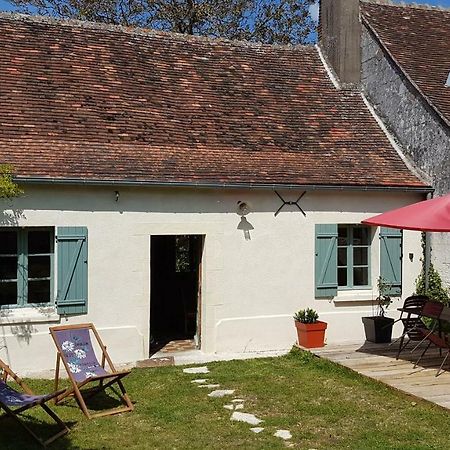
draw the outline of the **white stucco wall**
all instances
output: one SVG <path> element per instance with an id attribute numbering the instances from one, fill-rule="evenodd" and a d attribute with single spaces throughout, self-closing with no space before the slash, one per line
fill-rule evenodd
<path id="1" fill-rule="evenodd" d="M 125 363 L 147 358 L 149 350 L 150 280 L 150 236 L 165 234 L 205 234 L 202 270 L 202 323 L 201 328 L 202 350 L 208 353 L 287 349 L 296 341 L 292 314 L 300 308 L 313 307 L 319 311 L 321 319 L 328 322 L 327 341 L 334 342 L 362 340 L 364 335 L 360 317 L 371 314 L 371 299 L 377 296 L 376 290 L 341 293 L 333 301 L 314 298 L 314 239 L 315 223 L 358 223 L 369 216 L 419 200 L 419 194 L 328 191 L 309 191 L 300 203 L 307 214 L 306 218 L 296 209 L 287 206 L 276 218 L 273 214 L 281 204 L 274 192 L 258 190 L 215 190 L 134 188 L 26 186 L 26 195 L 10 204 L 3 203 L 4 212 L 0 219 L 2 226 L 86 226 L 88 230 L 89 311 L 87 315 L 69 318 L 67 323 L 95 322 L 115 362 Z M 60 318 L 54 313 L 46 316 L 37 310 L 17 310 L 2 311 L 0 321 L 0 356 L 23 374 L 54 368 L 55 352 L 48 331 L 50 325 L 60 323 Z M 414 281 L 420 269 L 420 235 L 415 232 L 404 232 L 403 296 L 410 295 L 414 289 Z M 252 208 L 247 218 L 253 227 L 250 240 L 245 240 L 243 231 L 236 229 L 241 219 L 236 213 L 237 201 L 246 201 Z M 372 264 L 371 280 L 375 287 L 378 274 L 378 237 L 375 233 L 371 252 Z M 286 191 L 282 194 L 289 199 L 295 199 L 299 193 Z M 120 200 L 115 202 L 115 190 L 120 190 Z"/>

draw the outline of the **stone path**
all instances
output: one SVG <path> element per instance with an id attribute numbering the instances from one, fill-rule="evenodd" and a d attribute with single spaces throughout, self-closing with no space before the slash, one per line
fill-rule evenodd
<path id="1" fill-rule="evenodd" d="M 231 420 L 243 422 L 247 423 L 251 425 L 258 425 L 264 421 L 258 418 L 253 414 L 241 412 L 234 411 L 231 416 Z"/>
<path id="2" fill-rule="evenodd" d="M 214 390 L 208 394 L 208 397 L 220 398 L 223 397 L 230 395 L 233 395 L 235 391 L 233 390 Z"/>
<path id="3" fill-rule="evenodd" d="M 239 398 L 233 398 L 230 403 L 224 405 L 224 408 L 228 410 L 233 411 L 229 420 L 247 423 L 250 425 L 259 425 L 264 421 L 253 414 L 244 412 L 238 411 L 244 409 L 244 405 L 245 399 Z M 207 383 L 209 380 L 205 378 L 191 380 L 191 383 L 197 384 L 199 388 L 214 389 L 214 390 L 208 393 L 208 397 L 217 398 L 223 398 L 234 394 L 236 390 L 230 389 L 215 389 L 219 387 L 221 386 L 219 384 Z M 209 373 L 209 369 L 206 365 L 201 367 L 192 367 L 183 369 L 183 372 L 187 374 L 198 374 Z M 277 429 L 273 435 L 285 441 L 292 439 L 292 435 L 289 430 Z M 254 433 L 258 434 L 264 431 L 265 427 L 253 427 L 249 429 Z M 286 444 L 291 446 L 294 444 Z"/>
<path id="4" fill-rule="evenodd" d="M 190 374 L 209 373 L 209 369 L 205 366 L 201 367 L 195 367 L 187 368 L 183 369 L 183 372 L 189 374 Z"/>
<path id="5" fill-rule="evenodd" d="M 278 437 L 284 440 L 288 440 L 292 438 L 290 431 L 286 430 L 277 430 L 274 434 L 275 437 Z"/>

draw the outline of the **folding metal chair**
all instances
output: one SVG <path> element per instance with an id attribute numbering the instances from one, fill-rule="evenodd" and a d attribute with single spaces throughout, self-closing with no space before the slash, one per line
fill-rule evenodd
<path id="1" fill-rule="evenodd" d="M 69 429 L 64 423 L 46 404 L 49 401 L 61 394 L 64 390 L 47 395 L 35 395 L 29 387 L 0 359 L 0 372 L 1 376 L 0 383 L 0 407 L 5 413 L 2 417 L 8 416 L 14 419 L 40 444 L 45 447 L 57 439 L 68 433 Z M 46 440 L 41 439 L 20 417 L 19 414 L 39 405 L 58 425 L 58 432 Z M 15 381 L 16 384 L 22 388 L 22 393 L 14 389 L 8 382 L 8 377 Z"/>
<path id="2" fill-rule="evenodd" d="M 121 413 L 133 410 L 133 405 L 128 396 L 121 380 L 131 372 L 130 370 L 122 371 L 116 370 L 97 331 L 92 323 L 85 324 L 51 327 L 50 332 L 57 348 L 57 358 L 55 378 L 55 389 L 58 389 L 60 364 L 62 360 L 72 385 L 55 399 L 57 404 L 65 398 L 73 395 L 86 417 L 91 418 Z M 89 412 L 80 388 L 94 382 L 99 382 L 97 388 L 90 392 L 90 397 L 104 390 L 117 384 L 121 392 L 116 393 L 125 406 L 93 414 Z M 102 358 L 101 365 L 97 359 L 91 339 L 91 331 L 96 339 Z M 109 367 L 109 372 L 105 368 L 106 362 Z"/>
<path id="3" fill-rule="evenodd" d="M 446 350 L 445 356 L 435 376 L 437 377 L 442 370 L 447 360 L 450 353 L 450 339 L 447 333 L 442 333 L 441 328 L 441 323 L 442 321 L 450 323 L 450 308 L 444 305 L 437 320 L 439 324 L 438 328 L 440 329 L 436 333 L 436 327 L 428 331 L 421 329 L 425 340 L 428 340 L 428 344 L 427 346 L 417 361 L 414 367 L 418 365 L 422 357 L 432 344 L 439 348 L 442 357 L 442 350 Z"/>
<path id="4" fill-rule="evenodd" d="M 429 299 L 429 297 L 422 295 L 415 295 L 406 298 L 402 307 L 398 309 L 401 313 L 399 318 L 393 323 L 401 321 L 403 325 L 403 334 L 389 345 L 392 345 L 400 340 L 400 342 L 396 357 L 397 360 L 401 352 L 407 347 L 410 342 L 419 341 L 424 337 L 418 328 L 424 325 L 420 318 L 425 304 Z M 405 338 L 407 339 L 405 343 Z"/>
<path id="5" fill-rule="evenodd" d="M 432 323 L 430 328 L 427 328 L 424 322 L 421 319 L 422 325 L 418 324 L 417 329 L 422 336 L 422 338 L 418 344 L 411 350 L 411 354 L 426 341 L 429 334 L 433 333 L 436 329 L 436 328 L 440 329 L 439 318 L 441 314 L 444 307 L 444 303 L 433 301 L 427 301 L 423 307 L 422 312 L 420 318 L 424 318 L 431 319 Z M 415 369 L 419 361 L 425 354 L 431 344 L 429 343 L 427 347 L 423 351 L 423 352 L 414 366 Z"/>

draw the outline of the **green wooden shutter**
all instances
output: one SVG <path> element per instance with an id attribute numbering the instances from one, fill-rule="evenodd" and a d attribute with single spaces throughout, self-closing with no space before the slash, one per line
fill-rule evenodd
<path id="1" fill-rule="evenodd" d="M 87 269 L 87 228 L 83 227 L 59 227 L 57 230 L 57 275 L 58 291 L 56 301 L 58 313 L 64 315 L 87 314 L 87 278 L 88 274 Z"/>
<path id="2" fill-rule="evenodd" d="M 402 230 L 382 227 L 380 229 L 380 276 L 390 284 L 392 285 L 388 295 L 400 296 L 402 291 Z"/>
<path id="3" fill-rule="evenodd" d="M 315 295 L 317 298 L 330 297 L 337 295 L 338 282 L 337 281 L 337 246 L 338 228 L 336 224 L 321 224 L 316 226 L 315 231 Z"/>

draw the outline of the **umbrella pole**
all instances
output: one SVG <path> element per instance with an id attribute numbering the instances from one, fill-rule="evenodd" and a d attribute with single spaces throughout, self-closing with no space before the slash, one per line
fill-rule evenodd
<path id="1" fill-rule="evenodd" d="M 425 256 L 424 254 L 425 262 L 425 291 L 428 292 L 429 286 L 429 273 L 431 256 L 430 233 L 426 232 L 425 233 Z"/>

